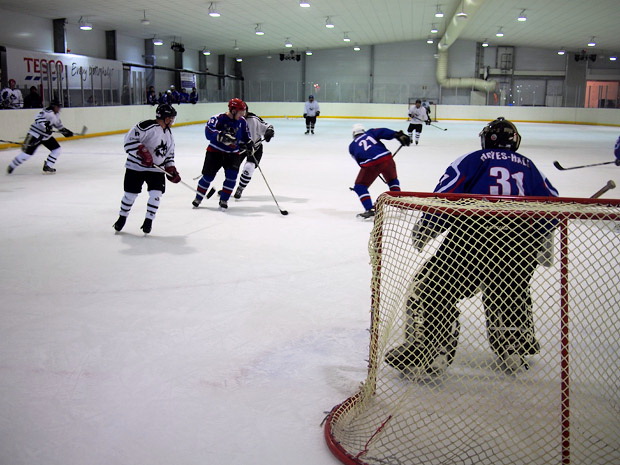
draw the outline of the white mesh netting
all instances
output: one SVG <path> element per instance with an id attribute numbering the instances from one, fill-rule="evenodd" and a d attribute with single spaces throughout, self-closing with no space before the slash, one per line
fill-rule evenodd
<path id="1" fill-rule="evenodd" d="M 330 449 L 343 463 L 377 465 L 432 464 L 620 464 L 620 314 L 619 293 L 620 201 L 561 199 L 508 199 L 402 193 L 381 195 L 369 246 L 373 271 L 369 371 L 360 391 L 331 411 L 324 432 Z"/>

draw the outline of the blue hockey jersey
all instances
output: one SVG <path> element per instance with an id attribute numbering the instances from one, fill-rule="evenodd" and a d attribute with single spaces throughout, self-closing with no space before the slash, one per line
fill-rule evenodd
<path id="1" fill-rule="evenodd" d="M 205 136 L 210 142 L 209 147 L 213 150 L 229 153 L 238 153 L 240 143 L 245 144 L 249 144 L 251 139 L 247 123 L 244 117 L 237 120 L 232 119 L 225 113 L 221 113 L 210 118 L 205 127 Z M 236 136 L 237 144 L 229 146 L 218 141 L 218 135 L 221 133 L 228 133 Z"/>
<path id="2" fill-rule="evenodd" d="M 349 145 L 349 153 L 360 167 L 376 165 L 382 158 L 393 155 L 391 153 L 380 140 L 390 140 L 395 138 L 396 131 L 386 128 L 378 128 L 374 129 L 369 129 L 356 137 Z"/>
<path id="3" fill-rule="evenodd" d="M 525 196 L 558 196 L 558 192 L 544 175 L 537 168 L 531 160 L 521 154 L 505 149 L 483 149 L 464 155 L 453 162 L 445 171 L 434 191 L 440 193 L 466 193 L 486 195 Z"/>

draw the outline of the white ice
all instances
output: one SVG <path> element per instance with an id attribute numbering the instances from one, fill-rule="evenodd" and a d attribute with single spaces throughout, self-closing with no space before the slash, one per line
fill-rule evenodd
<path id="1" fill-rule="evenodd" d="M 354 217 L 364 209 L 349 188 L 359 170 L 347 152 L 353 120 L 319 119 L 315 136 L 305 136 L 301 119 L 273 119 L 277 137 L 266 145 L 262 168 L 280 206 L 289 216 L 281 215 L 258 170 L 240 202 L 232 200 L 226 213 L 218 210 L 215 196 L 198 209 L 191 209 L 192 192 L 185 186 L 168 184 L 151 234 L 146 238 L 140 231 L 148 195 L 141 193 L 121 234 L 112 231 L 121 200 L 125 156 L 120 135 L 62 142 L 63 150 L 55 175 L 40 174 L 47 150 L 41 146 L 33 158 L 0 180 L 1 235 L 0 248 L 0 465 L 205 465 L 332 465 L 340 463 L 327 449 L 320 424 L 327 411 L 353 394 L 364 379 L 367 355 L 371 273 L 366 245 L 372 223 Z M 620 168 L 612 165 L 560 172 L 551 165 L 555 159 L 568 166 L 613 160 L 613 146 L 620 130 L 612 127 L 518 123 L 523 139 L 520 152 L 534 160 L 564 197 L 589 197 L 610 179 L 620 185 Z M 420 145 L 402 149 L 395 157 L 403 190 L 430 192 L 448 164 L 463 153 L 479 148 L 480 122 L 440 122 L 423 130 Z M 177 145 L 177 166 L 185 182 L 193 186 L 202 166 L 205 144 L 202 124 L 174 128 Z M 406 121 L 364 120 L 366 127 L 406 128 Z M 0 152 L 3 168 L 19 151 L 12 149 Z M 370 191 L 376 198 L 383 190 L 378 179 Z M 604 196 L 616 198 L 616 190 Z"/>

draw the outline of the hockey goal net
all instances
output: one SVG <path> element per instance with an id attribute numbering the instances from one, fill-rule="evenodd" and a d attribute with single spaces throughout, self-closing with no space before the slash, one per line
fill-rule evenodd
<path id="1" fill-rule="evenodd" d="M 371 329 L 368 374 L 357 393 L 332 409 L 325 422 L 325 438 L 332 453 L 344 464 L 393 465 L 418 464 L 620 464 L 620 200 L 514 197 L 510 198 L 400 192 L 382 194 L 377 202 L 375 221 L 369 244 L 373 274 L 371 284 Z"/>

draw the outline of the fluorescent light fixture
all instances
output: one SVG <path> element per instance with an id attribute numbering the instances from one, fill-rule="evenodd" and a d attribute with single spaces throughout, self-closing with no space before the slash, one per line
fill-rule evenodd
<path id="1" fill-rule="evenodd" d="M 434 23 L 433 22 L 430 32 L 434 34 L 438 33 L 438 30 Z"/>
<path id="2" fill-rule="evenodd" d="M 285 42 L 285 47 L 290 48 L 294 47 L 293 46 L 293 45 L 289 38 L 287 38 Z"/>
<path id="3" fill-rule="evenodd" d="M 299 4 L 300 7 L 304 8 L 308 8 L 310 7 L 310 3 L 306 1 L 302 0 L 301 0 Z"/>
<path id="4" fill-rule="evenodd" d="M 352 41 L 351 40 L 346 32 L 345 32 L 343 37 L 343 41 L 348 42 Z"/>
<path id="5" fill-rule="evenodd" d="M 611 61 L 617 61 L 617 57 L 615 56 L 610 56 L 609 59 Z"/>
<path id="6" fill-rule="evenodd" d="M 439 18 L 443 18 L 444 17 L 444 13 L 440 10 L 440 5 L 437 5 L 437 9 L 435 15 L 435 17 Z"/>
<path id="7" fill-rule="evenodd" d="M 362 49 L 357 45 L 356 44 L 353 48 L 354 51 L 359 51 Z"/>
<path id="8" fill-rule="evenodd" d="M 489 45 L 488 40 L 486 39 L 484 39 L 481 45 L 483 47 L 488 47 Z"/>
<path id="9" fill-rule="evenodd" d="M 202 54 L 206 56 L 207 56 L 211 55 L 211 51 L 207 49 L 206 48 L 205 46 L 202 51 Z"/>
<path id="10" fill-rule="evenodd" d="M 261 36 L 265 34 L 261 27 L 260 28 L 260 24 L 257 24 L 255 30 L 255 34 Z"/>
<path id="11" fill-rule="evenodd" d="M 561 56 L 564 55 L 565 55 L 566 51 L 563 49 L 561 49 L 557 51 L 557 54 Z"/>
<path id="12" fill-rule="evenodd" d="M 504 37 L 504 32 L 502 31 L 502 27 L 499 27 L 499 28 L 495 35 L 498 37 Z"/>
<path id="13" fill-rule="evenodd" d="M 144 9 L 144 15 L 142 21 L 141 19 L 141 24 L 145 26 L 150 24 L 150 22 L 146 17 L 146 12 Z"/>
<path id="14" fill-rule="evenodd" d="M 427 44 L 433 44 L 434 42 L 434 40 L 429 36 L 426 41 Z"/>
<path id="15" fill-rule="evenodd" d="M 92 23 L 89 22 L 81 17 L 80 18 L 79 23 L 79 27 L 80 29 L 85 31 L 89 31 L 93 29 Z"/>
<path id="16" fill-rule="evenodd" d="M 214 17 L 219 17 L 221 16 L 220 13 L 216 10 L 214 2 L 211 2 L 209 8 L 209 16 Z"/>
<path id="17" fill-rule="evenodd" d="M 328 28 L 333 28 L 335 27 L 329 16 L 326 19 L 325 27 Z"/>
<path id="18" fill-rule="evenodd" d="M 243 60 L 241 57 L 237 56 L 236 58 L 236 62 L 242 62 Z"/>
<path id="19" fill-rule="evenodd" d="M 526 9 L 522 10 L 520 14 L 517 19 L 519 22 L 523 22 L 527 21 L 527 17 L 525 13 Z"/>
<path id="20" fill-rule="evenodd" d="M 161 46 L 164 43 L 162 39 L 155 37 L 152 40 L 153 44 L 157 46 Z"/>
<path id="21" fill-rule="evenodd" d="M 595 37 L 594 35 L 590 40 L 588 44 L 586 44 L 590 47 L 592 47 L 596 46 Z"/>
<path id="22" fill-rule="evenodd" d="M 306 55 L 310 56 L 314 53 L 310 50 L 306 50 L 305 53 Z"/>

